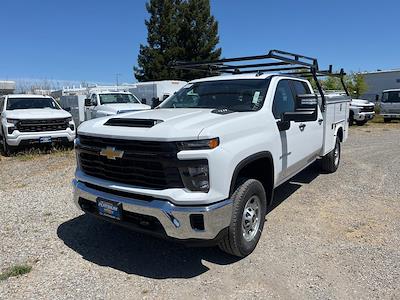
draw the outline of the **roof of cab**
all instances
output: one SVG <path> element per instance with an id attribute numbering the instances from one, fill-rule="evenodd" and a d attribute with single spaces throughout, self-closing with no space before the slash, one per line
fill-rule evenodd
<path id="1" fill-rule="evenodd" d="M 385 90 L 382 92 L 400 92 L 400 89 L 387 89 L 389 90 Z"/>
<path id="2" fill-rule="evenodd" d="M 46 98 L 51 98 L 51 96 L 42 95 L 28 94 L 10 94 L 6 96 L 9 98 L 37 98 L 41 99 Z"/>

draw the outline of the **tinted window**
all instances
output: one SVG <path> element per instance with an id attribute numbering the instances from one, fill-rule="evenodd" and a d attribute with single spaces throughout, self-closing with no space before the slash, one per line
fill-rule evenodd
<path id="1" fill-rule="evenodd" d="M 281 80 L 278 84 L 276 90 L 273 102 L 273 106 L 272 110 L 275 118 L 280 119 L 283 113 L 286 112 L 293 112 L 295 107 L 295 103 L 291 88 L 290 87 L 289 80 Z"/>
<path id="2" fill-rule="evenodd" d="M 124 103 L 140 103 L 134 96 L 130 94 L 113 93 L 111 94 L 99 94 L 100 102 L 103 106 L 103 104 Z"/>
<path id="3" fill-rule="evenodd" d="M 228 109 L 234 111 L 255 111 L 260 109 L 264 102 L 266 92 L 268 87 L 269 79 L 242 79 L 238 80 L 226 80 L 199 82 L 187 85 L 163 102 L 160 106 L 162 108 L 191 108 Z"/>
<path id="4" fill-rule="evenodd" d="M 45 108 L 56 109 L 60 109 L 60 108 L 52 98 L 8 98 L 7 105 L 7 110 L 26 109 L 41 109 Z"/>
<path id="5" fill-rule="evenodd" d="M 308 86 L 305 82 L 293 80 L 292 82 L 295 90 L 296 95 L 309 94 L 311 93 Z"/>
<path id="6" fill-rule="evenodd" d="M 0 98 L 0 114 L 3 110 L 4 106 L 4 98 Z"/>
<path id="7" fill-rule="evenodd" d="M 392 92 L 387 92 L 383 93 L 382 102 L 400 102 L 400 91 L 390 91 Z"/>

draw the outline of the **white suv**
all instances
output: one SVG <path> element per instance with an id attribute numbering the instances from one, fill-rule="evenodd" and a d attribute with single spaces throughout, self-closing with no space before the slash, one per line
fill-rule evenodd
<path id="1" fill-rule="evenodd" d="M 71 114 L 61 109 L 61 108 L 54 99 L 48 96 L 34 95 L 7 95 L 0 98 L 0 132 L 3 154 L 8 155 L 14 151 L 19 146 L 25 146 L 37 144 L 46 144 L 59 143 L 67 145 L 72 145 L 75 138 L 75 126 Z"/>

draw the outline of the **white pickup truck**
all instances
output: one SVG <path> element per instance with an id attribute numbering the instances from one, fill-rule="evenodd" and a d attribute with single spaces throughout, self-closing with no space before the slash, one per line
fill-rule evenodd
<path id="1" fill-rule="evenodd" d="M 3 154 L 7 155 L 11 154 L 18 146 L 25 146 L 37 144 L 47 144 L 60 143 L 72 147 L 75 139 L 75 125 L 73 120 L 71 114 L 61 108 L 53 98 L 47 96 L 35 95 L 19 95 L 7 95 L 0 98 L 0 134 Z"/>
<path id="2" fill-rule="evenodd" d="M 220 61 L 197 64 L 179 64 L 181 68 L 233 73 L 225 76 L 210 77 L 192 81 L 154 110 L 125 114 L 120 116 L 101 118 L 84 123 L 79 127 L 76 141 L 77 167 L 74 181 L 74 202 L 84 212 L 135 230 L 191 244 L 202 243 L 219 246 L 225 252 L 241 257 L 250 254 L 257 245 L 263 228 L 267 207 L 273 200 L 273 190 L 319 158 L 324 172 L 335 172 L 339 165 L 341 154 L 341 145 L 347 138 L 350 97 L 340 94 L 324 95 L 318 81 L 319 97 L 315 95 L 309 82 L 298 76 L 341 76 L 345 73 L 334 74 L 329 71 L 319 71 L 316 59 L 274 50 L 263 56 L 226 59 Z M 237 65 L 239 61 L 252 60 L 264 59 L 273 62 L 253 64 L 249 71 L 249 64 Z"/>
<path id="3" fill-rule="evenodd" d="M 373 119 L 375 115 L 375 104 L 367 100 L 359 99 L 352 99 L 352 100 L 350 104 L 350 112 L 349 121 L 350 125 L 353 125 L 354 121 L 358 126 L 361 126 L 367 123 L 368 121 Z"/>

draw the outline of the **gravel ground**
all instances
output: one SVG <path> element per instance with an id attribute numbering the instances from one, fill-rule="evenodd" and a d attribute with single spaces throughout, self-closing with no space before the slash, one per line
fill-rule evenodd
<path id="1" fill-rule="evenodd" d="M 214 299 L 221 298 L 364 299 L 371 298 L 400 299 L 400 124 L 370 124 L 351 128 L 348 142 L 344 145 L 341 166 L 335 174 L 319 174 L 317 165 L 312 166 L 278 189 L 275 196 L 275 204 L 268 215 L 261 241 L 253 254 L 241 260 L 226 256 L 216 248 L 189 248 L 141 235 L 82 215 L 72 203 L 71 182 L 75 165 L 73 152 L 56 153 L 49 155 L 3 158 L 0 162 L 0 272 L 17 264 L 27 263 L 33 267 L 29 274 L 0 281 L 0 299 L 62 299 L 207 298 Z"/>

